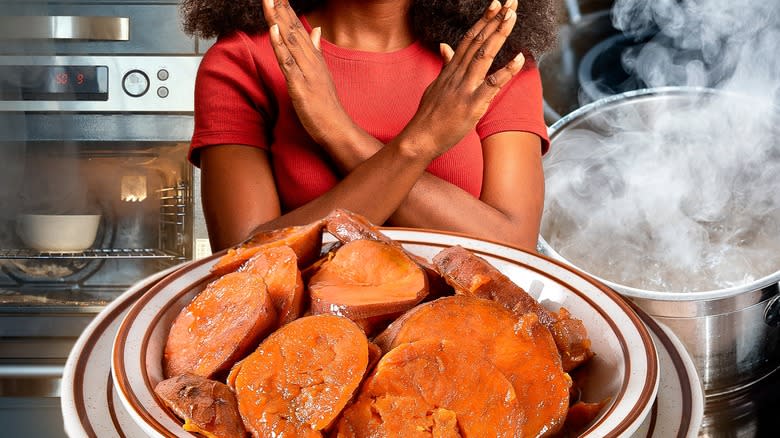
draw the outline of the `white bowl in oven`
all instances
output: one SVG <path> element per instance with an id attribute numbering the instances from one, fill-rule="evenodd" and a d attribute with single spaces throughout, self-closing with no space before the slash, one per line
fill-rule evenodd
<path id="1" fill-rule="evenodd" d="M 460 245 L 484 258 L 529 292 L 549 309 L 557 311 L 563 305 L 586 325 L 596 355 L 591 361 L 582 398 L 587 401 L 609 400 L 598 416 L 586 428 L 580 436 L 594 438 L 631 436 L 640 432 L 653 409 L 659 384 L 659 357 L 652 338 L 642 320 L 618 294 L 566 265 L 548 258 L 493 242 L 452 233 L 405 229 L 382 229 L 389 237 L 401 243 L 411 252 L 429 259 L 445 247 Z M 139 299 L 127 313 L 118 329 L 112 351 L 112 373 L 119 398 L 136 423 L 150 436 L 187 437 L 191 436 L 157 398 L 153 389 L 163 378 L 162 355 L 169 328 L 181 309 L 213 279 L 210 268 L 223 253 L 217 253 L 208 258 L 191 262 L 164 278 Z"/>
<path id="2" fill-rule="evenodd" d="M 22 214 L 17 217 L 17 233 L 24 244 L 29 248 L 46 252 L 80 252 L 92 246 L 95 241 L 101 217 L 99 214 L 78 215 L 58 214 Z"/>

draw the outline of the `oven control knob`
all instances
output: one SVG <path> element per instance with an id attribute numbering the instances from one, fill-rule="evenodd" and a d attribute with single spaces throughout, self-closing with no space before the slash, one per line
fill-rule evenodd
<path id="1" fill-rule="evenodd" d="M 131 70 L 123 76 L 122 84 L 124 91 L 129 95 L 133 97 L 139 97 L 144 95 L 148 91 L 150 83 L 148 76 L 143 71 L 137 70 Z"/>

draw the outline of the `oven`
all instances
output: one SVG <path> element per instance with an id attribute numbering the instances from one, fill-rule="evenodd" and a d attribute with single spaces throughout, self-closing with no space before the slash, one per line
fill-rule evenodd
<path id="1" fill-rule="evenodd" d="M 107 1 L 103 0 L 0 0 L 0 169 L 0 409 L 4 436 L 64 436 L 59 403 L 59 381 L 70 349 L 84 328 L 106 305 L 134 283 L 161 270 L 210 253 L 198 192 L 199 173 L 185 160 L 193 127 L 193 88 L 200 57 L 211 42 L 194 39 L 182 33 L 176 0 Z"/>

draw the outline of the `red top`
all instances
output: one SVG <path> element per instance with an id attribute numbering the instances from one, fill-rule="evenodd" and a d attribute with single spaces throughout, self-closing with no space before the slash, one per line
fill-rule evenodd
<path id="1" fill-rule="evenodd" d="M 321 147 L 312 140 L 300 123 L 288 95 L 285 79 L 277 63 L 267 32 L 251 34 L 236 32 L 220 38 L 206 53 L 199 67 L 195 90 L 195 128 L 189 158 L 194 165 L 199 166 L 198 148 L 210 145 L 237 144 L 259 147 L 270 152 L 276 185 L 284 211 L 292 210 L 323 194 L 339 181 L 339 176 Z M 356 124 L 383 143 L 387 143 L 399 133 L 415 113 L 424 90 L 436 77 L 442 67 L 441 57 L 417 43 L 391 53 L 366 52 L 343 48 L 321 39 L 322 51 L 343 107 Z M 546 153 L 549 141 L 543 116 L 541 79 L 537 67 L 529 59 L 524 69 L 500 92 L 474 130 L 455 146 L 434 160 L 428 168 L 429 172 L 479 197 L 483 175 L 482 139 L 502 131 L 526 131 L 539 135 Z M 310 31 L 310 25 L 302 18 L 304 26 Z"/>

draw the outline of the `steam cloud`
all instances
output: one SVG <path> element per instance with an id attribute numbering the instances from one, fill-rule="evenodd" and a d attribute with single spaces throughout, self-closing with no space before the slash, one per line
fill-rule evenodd
<path id="1" fill-rule="evenodd" d="M 571 129 L 556 139 L 546 160 L 547 198 L 541 234 L 554 250 L 584 270 L 619 284 L 647 290 L 689 292 L 721 289 L 746 284 L 780 270 L 780 55 L 780 8 L 776 0 L 617 0 L 612 11 L 614 25 L 628 34 L 658 33 L 639 51 L 623 54 L 624 67 L 650 87 L 680 86 L 709 88 L 709 92 L 687 94 L 701 96 L 697 101 L 670 98 L 612 109 L 591 126 L 598 129 Z"/>

